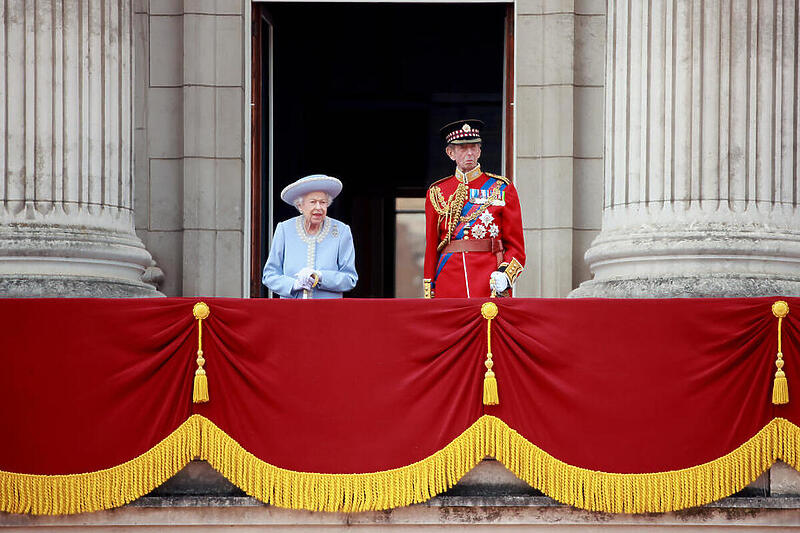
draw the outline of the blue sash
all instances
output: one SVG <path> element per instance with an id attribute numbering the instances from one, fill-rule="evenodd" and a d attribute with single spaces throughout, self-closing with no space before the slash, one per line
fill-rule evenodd
<path id="1" fill-rule="evenodd" d="M 482 204 L 474 204 L 469 200 L 473 197 L 469 195 L 468 199 L 463 208 L 461 214 L 462 219 L 469 216 L 481 207 Z M 452 252 L 440 256 L 434 280 L 435 281 L 452 254 Z M 459 240 L 463 238 L 466 223 L 462 221 L 456 226 L 452 240 Z M 499 180 L 489 177 L 480 190 L 488 192 L 491 187 Z"/>

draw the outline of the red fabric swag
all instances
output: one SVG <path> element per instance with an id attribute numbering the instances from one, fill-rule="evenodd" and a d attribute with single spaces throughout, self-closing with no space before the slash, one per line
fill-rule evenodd
<path id="1" fill-rule="evenodd" d="M 683 300 L 571 300 L 497 299 L 499 314 L 492 324 L 492 346 L 501 404 L 485 408 L 481 402 L 486 344 L 486 321 L 480 316 L 481 299 L 301 301 L 206 299 L 212 314 L 203 324 L 203 345 L 211 401 L 206 404 L 191 404 L 192 379 L 196 368 L 197 326 L 191 311 L 196 299 L 145 300 L 53 299 L 0 301 L 3 341 L 0 378 L 0 470 L 19 473 L 58 474 L 90 472 L 120 464 L 150 449 L 194 413 L 204 415 L 260 460 L 289 470 L 326 473 L 363 473 L 398 468 L 430 456 L 457 437 L 483 414 L 494 415 L 557 459 L 587 469 L 624 473 L 658 472 L 689 467 L 721 457 L 753 436 L 776 416 L 800 425 L 800 334 L 792 314 L 784 320 L 783 350 L 790 393 L 789 405 L 772 406 L 771 394 L 777 339 L 777 320 L 769 310 L 776 298 Z M 800 309 L 800 299 L 787 299 L 791 309 Z"/>

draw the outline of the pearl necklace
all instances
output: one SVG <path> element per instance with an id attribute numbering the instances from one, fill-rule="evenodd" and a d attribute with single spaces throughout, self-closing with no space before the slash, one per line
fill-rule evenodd
<path id="1" fill-rule="evenodd" d="M 322 242 L 327 236 L 330 231 L 332 225 L 327 216 L 323 221 L 322 226 L 316 235 L 310 235 L 306 232 L 304 224 L 304 216 L 301 215 L 296 218 L 296 231 L 301 240 L 307 244 L 307 266 L 313 269 L 315 266 L 315 260 L 316 244 Z"/>

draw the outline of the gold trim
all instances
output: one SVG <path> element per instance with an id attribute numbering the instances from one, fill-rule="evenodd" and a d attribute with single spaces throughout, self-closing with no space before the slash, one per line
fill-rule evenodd
<path id="1" fill-rule="evenodd" d="M 107 469 L 87 473 L 58 475 L 46 475 L 24 474 L 0 471 L 0 511 L 12 513 L 27 513 L 37 515 L 57 515 L 99 511 L 121 506 L 147 494 L 170 478 L 183 468 L 200 453 L 201 425 L 205 419 L 198 415 L 192 415 L 173 432 L 152 448 L 134 459 Z M 52 441 L 57 445 L 57 434 Z"/>
<path id="2" fill-rule="evenodd" d="M 210 308 L 206 303 L 201 301 L 197 303 L 193 306 L 193 316 L 199 320 L 203 320 L 209 317 L 210 313 Z"/>
<path id="3" fill-rule="evenodd" d="M 433 296 L 432 280 L 430 279 L 423 279 L 423 295 L 425 299 L 431 299 Z"/>
<path id="4" fill-rule="evenodd" d="M 441 251 L 451 239 L 455 228 L 461 219 L 461 212 L 468 198 L 468 187 L 463 182 L 459 182 L 455 190 L 445 202 L 441 189 L 437 186 L 430 187 L 430 199 L 432 205 L 439 215 L 437 223 L 437 230 L 443 219 L 445 221 L 446 231 L 446 235 L 440 242 L 437 247 L 437 251 Z"/>
<path id="5" fill-rule="evenodd" d="M 800 428 L 784 418 L 775 418 L 750 439 L 728 454 L 703 464 L 674 471 L 633 474 L 612 473 L 590 470 L 566 464 L 530 442 L 497 417 L 484 415 L 442 449 L 417 462 L 391 470 L 358 474 L 328 474 L 292 471 L 272 465 L 255 457 L 211 421 L 199 415 L 193 415 L 154 448 L 132 460 L 107 470 L 71 475 L 31 475 L 0 471 L 0 511 L 52 515 L 95 511 L 120 506 L 146 494 L 175 474 L 196 456 L 207 461 L 234 484 L 262 502 L 293 509 L 346 512 L 381 510 L 423 502 L 453 486 L 484 457 L 493 456 L 522 480 L 560 502 L 588 510 L 618 513 L 667 512 L 706 504 L 728 496 L 744 488 L 779 459 L 800 470 Z"/>
<path id="6" fill-rule="evenodd" d="M 777 369 L 774 378 L 773 384 L 772 403 L 776 405 L 783 405 L 789 403 L 788 382 L 783 368 L 784 364 L 782 349 L 782 321 L 789 313 L 789 307 L 787 302 L 780 300 L 772 304 L 772 313 L 778 319 L 777 336 L 777 352 L 775 365 Z"/>
<path id="7" fill-rule="evenodd" d="M 198 345 L 196 362 L 198 366 L 195 372 L 193 384 L 193 403 L 205 403 L 209 401 L 208 382 L 207 373 L 204 367 L 205 362 L 204 353 L 202 349 L 202 322 L 210 316 L 210 308 L 206 303 L 201 301 L 195 304 L 193 308 L 193 314 L 198 324 Z"/>
<path id="8" fill-rule="evenodd" d="M 509 280 L 511 284 L 515 283 L 517 279 L 521 274 L 524 270 L 524 268 L 520 262 L 516 258 L 512 258 L 511 262 L 507 266 L 504 271 Z"/>
<path id="9" fill-rule="evenodd" d="M 211 421 L 204 420 L 201 456 L 230 481 L 251 496 L 265 503 L 285 508 L 335 512 L 354 512 L 389 509 L 424 502 L 450 488 L 485 457 L 481 451 L 488 432 L 485 415 L 443 448 L 426 458 L 406 466 L 384 471 L 356 474 L 328 474 L 293 471 L 274 466 L 259 459 L 247 451 Z"/>
<path id="10" fill-rule="evenodd" d="M 507 185 L 511 183 L 509 179 L 507 177 L 490 173 L 486 172 L 487 176 L 494 178 L 503 182 Z"/>
<path id="11" fill-rule="evenodd" d="M 472 181 L 480 176 L 483 172 L 479 164 L 475 168 L 465 173 L 456 167 L 456 169 L 454 174 L 459 181 L 466 183 Z"/>
<path id="12" fill-rule="evenodd" d="M 431 186 L 429 196 L 432 206 L 439 216 L 437 224 L 438 229 L 444 219 L 447 233 L 437 246 L 437 252 L 441 252 L 452 239 L 456 227 L 461 223 L 467 224 L 477 219 L 491 206 L 493 201 L 499 198 L 501 194 L 500 187 L 492 187 L 488 200 L 470 215 L 465 217 L 461 215 L 464 206 L 468 200 L 469 189 L 463 182 L 459 182 L 458 186 L 446 202 L 439 186 Z"/>
<path id="13" fill-rule="evenodd" d="M 495 433 L 502 436 L 488 443 L 486 451 L 527 483 L 560 502 L 587 510 L 616 513 L 637 513 L 668 512 L 707 504 L 740 491 L 770 467 L 777 459 L 781 459 L 797 469 L 800 440 L 800 428 L 785 419 L 775 418 L 751 438 L 731 452 L 719 458 L 700 465 L 672 471 L 632 474 L 612 473 L 590 470 L 570 465 L 555 458 L 528 441 L 500 420 L 494 419 Z"/>
<path id="14" fill-rule="evenodd" d="M 484 377 L 483 392 L 483 405 L 499 405 L 499 396 L 495 372 L 493 370 L 494 363 L 491 347 L 491 321 L 497 316 L 499 311 L 497 305 L 493 302 L 484 302 L 481 307 L 481 314 L 487 322 L 487 352 L 485 364 L 486 370 Z"/>
<path id="15" fill-rule="evenodd" d="M 485 414 L 442 449 L 415 463 L 391 470 L 357 474 L 328 474 L 292 471 L 280 468 L 256 458 L 211 422 L 204 419 L 201 456 L 235 485 L 262 502 L 286 508 L 336 512 L 354 512 L 389 509 L 423 502 L 449 489 L 486 456 L 494 457 L 513 473 L 533 487 L 563 503 L 588 510 L 618 513 L 666 512 L 703 505 L 728 496 L 744 488 L 780 458 L 797 469 L 800 449 L 800 428 L 782 418 L 775 418 L 749 440 L 728 454 L 710 462 L 681 470 L 635 474 L 610 473 L 585 469 L 564 463 L 524 438 L 499 418 Z"/>

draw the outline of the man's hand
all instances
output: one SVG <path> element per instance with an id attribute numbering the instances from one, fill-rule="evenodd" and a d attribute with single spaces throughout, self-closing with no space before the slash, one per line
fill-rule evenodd
<path id="1" fill-rule="evenodd" d="M 491 273 L 489 282 L 490 288 L 497 293 L 501 293 L 505 291 L 509 288 L 510 284 L 509 280 L 505 273 L 497 271 Z"/>

